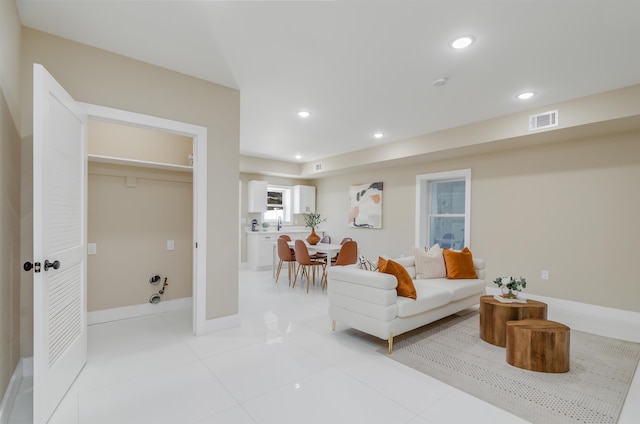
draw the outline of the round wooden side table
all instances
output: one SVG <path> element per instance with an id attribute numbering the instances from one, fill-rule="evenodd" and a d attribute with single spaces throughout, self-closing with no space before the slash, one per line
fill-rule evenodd
<path id="1" fill-rule="evenodd" d="M 480 338 L 485 341 L 494 345 L 502 347 L 506 347 L 506 325 L 507 321 L 527 319 L 547 319 L 547 304 L 542 302 L 529 299 L 524 303 L 504 303 L 496 299 L 492 295 L 480 296 Z"/>
<path id="2" fill-rule="evenodd" d="M 533 371 L 551 373 L 564 373 L 569 371 L 570 365 L 570 328 L 564 324 L 553 321 L 537 319 L 527 319 L 516 321 L 507 322 L 507 334 L 506 357 L 507 363 L 513 366 Z"/>

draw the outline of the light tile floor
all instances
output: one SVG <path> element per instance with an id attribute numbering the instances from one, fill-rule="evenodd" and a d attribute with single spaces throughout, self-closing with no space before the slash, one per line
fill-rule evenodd
<path id="1" fill-rule="evenodd" d="M 332 333 L 327 312 L 327 296 L 317 283 L 307 295 L 305 285 L 289 288 L 286 276 L 275 285 L 269 271 L 260 272 L 240 270 L 240 327 L 196 338 L 191 335 L 191 310 L 185 310 L 90 326 L 88 363 L 50 420 L 50 424 L 131 424 L 286 423 L 369 423 L 443 424 L 450 423 L 519 423 L 524 421 L 506 412 L 392 360 L 376 350 L 387 343 L 341 326 Z M 31 380 L 25 380 L 9 424 L 31 423 Z M 619 424 L 640 423 L 640 377 L 636 376 Z"/>

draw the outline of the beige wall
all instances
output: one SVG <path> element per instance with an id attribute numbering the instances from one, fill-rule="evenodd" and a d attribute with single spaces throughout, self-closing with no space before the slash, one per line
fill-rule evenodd
<path id="1" fill-rule="evenodd" d="M 0 400 L 4 396 L 7 386 L 20 358 L 20 307 L 21 249 L 20 228 L 21 210 L 20 181 L 21 165 L 21 142 L 19 132 L 19 72 L 20 26 L 14 0 L 0 0 L 0 26 L 2 34 L 0 38 L 0 200 L 0 259 Z"/>
<path id="2" fill-rule="evenodd" d="M 203 126 L 207 128 L 208 144 L 207 195 L 208 199 L 207 234 L 207 267 L 206 319 L 212 319 L 238 314 L 238 276 L 236 267 L 229 267 L 228 263 L 238 263 L 238 239 L 237 235 L 238 193 L 237 181 L 239 162 L 239 95 L 238 91 L 104 51 L 27 28 L 23 28 L 22 67 L 22 131 L 28 141 L 32 134 L 32 63 L 41 63 L 75 99 L 80 101 Z M 226 199 L 224 208 L 219 207 L 219 199 Z M 222 247 L 217 240 L 225 240 L 226 244 Z"/>
<path id="3" fill-rule="evenodd" d="M 163 285 L 149 285 L 149 277 L 155 273 L 168 280 L 169 285 L 162 296 L 163 301 L 188 297 L 192 295 L 192 267 L 193 189 L 191 173 L 166 171 L 130 166 L 124 166 L 90 163 L 88 182 L 88 243 L 97 243 L 97 254 L 88 256 L 87 268 L 88 312 L 147 303 L 150 296 L 158 291 Z M 167 251 L 167 240 L 175 240 L 175 251 Z M 135 184 L 126 184 L 125 178 L 135 179 Z"/>
<path id="4" fill-rule="evenodd" d="M 0 263 L 0 399 L 20 358 L 20 230 L 20 138 L 11 116 L 4 94 L 0 99 L 0 197 L 2 201 L 0 206 Z"/>
<path id="5" fill-rule="evenodd" d="M 160 131 L 117 124 L 90 119 L 88 127 L 88 154 L 94 155 L 152 162 L 185 166 L 189 165 L 188 157 L 193 151 L 193 139 L 188 137 L 178 135 Z"/>
<path id="6" fill-rule="evenodd" d="M 640 272 L 636 242 L 640 237 L 640 227 L 636 223 L 640 210 L 640 130 L 631 133 L 581 138 L 577 140 L 545 144 L 406 166 L 391 167 L 316 180 L 318 209 L 328 220 L 325 227 L 329 235 L 337 239 L 348 235 L 358 242 L 363 254 L 372 258 L 385 253 L 393 257 L 411 254 L 415 239 L 415 177 L 420 174 L 468 168 L 472 169 L 471 248 L 474 255 L 487 260 L 489 280 L 504 275 L 524 276 L 528 282 L 527 293 L 640 312 L 640 286 L 637 279 Z M 381 230 L 347 228 L 347 189 L 351 183 L 384 181 L 383 210 L 383 226 Z M 540 277 L 542 269 L 550 271 L 550 280 L 544 282 Z"/>

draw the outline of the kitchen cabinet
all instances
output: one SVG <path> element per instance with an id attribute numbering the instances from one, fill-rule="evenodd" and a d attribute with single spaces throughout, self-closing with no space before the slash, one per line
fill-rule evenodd
<path id="1" fill-rule="evenodd" d="M 310 233 L 308 228 L 285 231 L 255 231 L 246 230 L 247 238 L 247 259 L 248 265 L 251 270 L 267 270 L 273 268 L 274 255 L 277 240 L 281 234 L 288 234 L 292 240 L 303 239 Z"/>
<path id="2" fill-rule="evenodd" d="M 253 180 L 247 182 L 247 213 L 262 213 L 267 211 L 267 181 L 262 181 Z"/>
<path id="3" fill-rule="evenodd" d="M 252 270 L 263 270 L 270 269 L 272 265 L 272 253 L 273 245 L 279 236 L 278 234 L 271 233 L 251 232 L 247 232 L 247 257 L 249 268 Z"/>
<path id="4" fill-rule="evenodd" d="M 293 185 L 293 194 L 294 202 L 293 213 L 298 214 L 313 212 L 315 213 L 315 186 L 298 185 Z"/>

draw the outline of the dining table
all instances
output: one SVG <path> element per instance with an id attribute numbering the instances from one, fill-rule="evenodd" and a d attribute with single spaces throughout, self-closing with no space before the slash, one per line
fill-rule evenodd
<path id="1" fill-rule="evenodd" d="M 342 246 L 341 244 L 321 243 L 317 243 L 316 245 L 312 245 L 305 241 L 310 255 L 312 255 L 315 253 L 325 253 L 328 259 L 327 262 L 327 271 L 331 266 L 331 259 L 338 254 Z M 273 278 L 275 278 L 276 261 L 277 255 L 277 243 L 274 243 L 273 256 L 273 267 L 272 265 Z M 291 249 L 295 249 L 295 240 L 293 240 L 288 242 L 288 245 Z"/>

